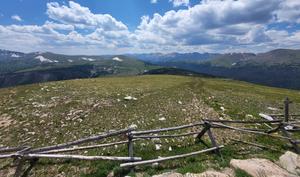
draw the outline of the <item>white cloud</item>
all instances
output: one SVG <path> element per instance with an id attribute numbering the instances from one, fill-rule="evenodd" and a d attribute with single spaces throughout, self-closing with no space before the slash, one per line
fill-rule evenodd
<path id="1" fill-rule="evenodd" d="M 187 9 L 175 11 L 173 10 L 167 12 L 163 15 L 155 13 L 152 18 L 147 17 L 143 17 L 141 22 L 136 32 L 138 34 L 148 41 L 152 42 L 156 42 L 159 44 L 173 43 L 173 45 L 194 45 L 215 44 L 217 43 L 221 45 L 228 44 L 238 44 L 238 43 L 243 35 L 248 35 L 248 40 L 250 40 L 250 35 L 253 41 L 254 39 L 254 35 L 259 33 L 253 31 L 248 33 L 253 26 L 265 24 L 274 19 L 273 13 L 278 7 L 280 3 L 280 0 L 275 0 L 270 3 L 266 4 L 264 0 L 249 1 L 245 0 L 236 1 L 232 0 L 223 1 L 219 0 L 204 0 L 199 4 Z"/>
<path id="2" fill-rule="evenodd" d="M 174 7 L 184 6 L 188 6 L 189 4 L 189 0 L 169 0 L 169 2 L 172 2 Z"/>
<path id="3" fill-rule="evenodd" d="M 280 5 L 280 7 L 278 11 L 277 12 L 277 16 L 279 21 L 291 22 L 295 23 L 300 23 L 300 1 L 298 0 L 284 0 Z"/>
<path id="4" fill-rule="evenodd" d="M 13 15 L 12 17 L 11 15 L 11 19 L 21 22 L 19 21 L 22 21 L 22 18 L 21 17 L 17 15 Z"/>
<path id="5" fill-rule="evenodd" d="M 150 1 L 152 4 L 157 3 L 158 0 L 152 0 Z"/>
<path id="6" fill-rule="evenodd" d="M 47 3 L 47 13 L 49 17 L 50 18 L 64 24 L 68 24 L 73 25 L 78 28 L 90 28 L 94 29 L 99 28 L 109 31 L 118 30 L 127 30 L 127 26 L 121 22 L 112 17 L 111 15 L 107 14 L 93 14 L 89 9 L 89 8 L 81 6 L 81 5 L 73 1 L 69 1 L 69 6 L 61 5 L 59 3 L 55 2 Z"/>
<path id="7" fill-rule="evenodd" d="M 273 0 L 267 3 L 263 0 L 257 0 L 253 1 L 245 0 L 203 0 L 199 4 L 185 9 L 171 10 L 163 14 L 156 13 L 151 16 L 143 16 L 137 28 L 133 31 L 129 31 L 126 25 L 109 14 L 96 14 L 90 11 L 90 9 L 82 6 L 76 2 L 70 1 L 65 5 L 54 2 L 47 4 L 47 14 L 49 18 L 43 25 L 0 25 L 0 48 L 24 51 L 43 51 L 47 50 L 60 53 L 79 54 L 126 53 L 147 52 L 192 52 L 196 51 L 205 52 L 254 51 L 269 50 L 275 48 L 291 48 L 300 47 L 300 30 L 293 29 L 292 32 L 288 32 L 287 27 L 281 30 L 269 29 L 268 25 L 286 21 L 295 23 L 299 23 L 298 11 L 294 10 L 298 3 L 292 0 Z M 179 6 L 189 6 L 189 1 L 182 1 L 177 1 Z M 172 0 L 173 5 L 176 0 Z"/>

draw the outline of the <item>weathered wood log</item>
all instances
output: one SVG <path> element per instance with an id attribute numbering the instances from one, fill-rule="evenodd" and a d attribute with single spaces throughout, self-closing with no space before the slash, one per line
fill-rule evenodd
<path id="1" fill-rule="evenodd" d="M 25 164 L 25 160 L 21 158 L 22 159 L 17 159 L 17 165 L 14 175 L 14 177 L 21 177 L 23 168 Z"/>
<path id="2" fill-rule="evenodd" d="M 113 146 L 117 145 L 126 144 L 129 142 L 127 141 L 121 141 L 119 142 L 103 144 L 94 145 L 86 146 L 75 147 L 62 149 L 46 151 L 40 153 L 42 154 L 49 154 L 53 153 L 70 152 L 74 151 L 85 150 L 99 148 Z"/>
<path id="3" fill-rule="evenodd" d="M 295 143 L 295 139 L 294 141 L 289 134 L 285 129 L 283 126 L 281 129 L 280 129 L 283 135 L 287 137 L 289 141 L 293 147 L 297 154 L 300 154 L 300 148 L 299 148 L 297 143 Z"/>
<path id="4" fill-rule="evenodd" d="M 284 117 L 286 115 L 282 114 L 268 114 L 268 115 L 276 117 Z M 300 116 L 300 114 L 290 114 L 290 116 Z"/>
<path id="5" fill-rule="evenodd" d="M 159 162 L 170 160 L 176 159 L 183 158 L 196 155 L 207 152 L 213 151 L 224 147 L 222 144 L 221 146 L 217 147 L 215 147 L 203 150 L 190 153 L 178 155 L 166 157 L 164 157 L 157 159 L 148 160 L 137 162 L 130 162 L 121 164 L 120 167 L 131 167 L 141 165 L 150 164 L 154 163 Z"/>
<path id="6" fill-rule="evenodd" d="M 222 124 L 218 123 L 212 123 L 212 125 L 222 126 L 222 127 L 233 130 L 244 132 L 255 134 L 268 136 L 271 137 L 283 139 L 290 140 L 292 139 L 288 137 L 280 136 L 272 135 L 267 133 L 256 131 L 247 130 L 240 128 L 238 128 Z"/>
<path id="7" fill-rule="evenodd" d="M 275 151 L 279 152 L 283 152 L 281 150 L 275 149 L 271 147 L 265 146 L 263 145 L 250 142 L 248 142 L 244 141 L 231 138 L 229 138 L 229 140 L 245 144 L 257 147 L 264 149 Z"/>
<path id="8" fill-rule="evenodd" d="M 199 133 L 196 137 L 196 140 L 200 141 L 202 137 L 207 131 L 208 130 L 211 128 L 211 124 L 206 124 L 208 123 L 204 124 L 204 127 Z"/>
<path id="9" fill-rule="evenodd" d="M 40 152 L 53 150 L 57 149 L 61 149 L 76 145 L 85 143 L 93 141 L 97 141 L 105 138 L 122 134 L 129 133 L 127 132 L 132 131 L 132 129 L 124 129 L 120 130 L 111 132 L 104 133 L 97 135 L 82 139 L 57 145 L 44 147 L 31 150 L 30 153 L 38 153 Z"/>
<path id="10" fill-rule="evenodd" d="M 204 122 L 197 122 L 199 123 L 190 124 L 181 126 L 173 127 L 158 129 L 153 130 L 137 131 L 133 131 L 132 134 L 135 135 L 140 135 L 147 134 L 156 133 L 168 131 L 178 130 L 188 128 L 197 126 L 202 125 L 204 125 Z"/>
<path id="11" fill-rule="evenodd" d="M 120 161 L 139 161 L 143 159 L 140 157 L 123 157 L 105 156 L 87 156 L 79 155 L 61 154 L 27 154 L 23 157 L 27 159 L 38 158 L 46 158 L 63 159 L 86 160 L 90 160 L 92 161 L 99 160 L 103 160 Z"/>
<path id="12" fill-rule="evenodd" d="M 13 158 L 11 157 L 15 156 L 14 152 L 13 154 L 4 154 L 0 155 L 0 159 Z"/>
<path id="13" fill-rule="evenodd" d="M 218 147 L 218 145 L 214 136 L 212 133 L 211 129 L 209 128 L 207 131 L 207 133 L 209 137 L 209 139 L 210 139 L 213 146 L 214 147 Z M 214 151 L 217 155 L 221 156 L 221 154 L 218 148 L 215 150 Z"/>
<path id="14" fill-rule="evenodd" d="M 0 153 L 2 153 L 11 152 L 18 151 L 28 148 L 28 146 L 22 146 L 20 147 L 4 147 L 0 148 Z"/>
<path id="15" fill-rule="evenodd" d="M 166 135 L 151 135 L 137 136 L 133 136 L 134 139 L 148 139 L 163 138 L 175 138 L 180 137 L 189 136 L 193 135 L 198 134 L 201 132 L 199 131 L 197 132 L 192 132 L 180 134 Z"/>
<path id="16" fill-rule="evenodd" d="M 241 128 L 244 130 L 254 131 L 259 132 L 266 132 L 267 130 L 266 129 L 262 129 L 248 128 Z M 232 128 L 223 127 L 225 126 L 212 125 L 211 128 L 222 129 L 230 129 Z"/>
<path id="17" fill-rule="evenodd" d="M 278 131 L 279 131 L 282 126 L 282 124 L 279 124 L 278 126 L 270 130 L 264 131 L 269 134 L 271 133 L 274 133 Z"/>
<path id="18" fill-rule="evenodd" d="M 245 124 L 249 124 L 264 123 L 279 123 L 283 121 L 281 120 L 264 120 L 266 121 L 258 120 L 253 120 L 249 121 L 243 120 L 226 120 L 210 119 L 202 119 L 205 121 L 214 123 L 215 122 L 226 123 L 230 123 Z"/>

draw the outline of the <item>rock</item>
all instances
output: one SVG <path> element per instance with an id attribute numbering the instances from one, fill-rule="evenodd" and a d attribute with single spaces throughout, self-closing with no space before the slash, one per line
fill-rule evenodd
<path id="1" fill-rule="evenodd" d="M 159 118 L 160 121 L 165 121 L 167 119 L 164 117 Z"/>
<path id="2" fill-rule="evenodd" d="M 114 177 L 114 172 L 112 171 L 106 176 L 109 177 Z"/>
<path id="3" fill-rule="evenodd" d="M 300 157 L 296 154 L 292 152 L 288 151 L 286 153 L 282 155 L 279 159 L 279 162 L 281 166 L 282 167 L 291 173 L 295 174 L 296 175 L 300 176 Z"/>
<path id="4" fill-rule="evenodd" d="M 129 128 L 133 129 L 137 129 L 135 128 L 139 127 L 135 124 L 131 124 L 129 127 Z"/>
<path id="5" fill-rule="evenodd" d="M 277 108 L 271 107 L 267 107 L 268 110 L 275 111 L 279 111 L 279 109 Z"/>
<path id="6" fill-rule="evenodd" d="M 123 98 L 125 99 L 123 100 L 135 100 L 136 102 L 137 98 L 131 96 L 127 96 Z"/>
<path id="7" fill-rule="evenodd" d="M 155 162 L 156 163 L 152 163 L 151 166 L 153 168 L 155 168 L 159 166 L 159 163 Z"/>
<path id="8" fill-rule="evenodd" d="M 194 174 L 188 173 L 183 176 L 185 177 L 231 177 L 231 176 L 220 172 L 214 171 L 206 171 L 206 172 L 199 174 Z"/>
<path id="9" fill-rule="evenodd" d="M 253 115 L 249 114 L 248 113 L 245 117 L 249 119 L 252 119 L 253 117 Z"/>
<path id="10" fill-rule="evenodd" d="M 160 150 L 162 145 L 160 144 L 155 144 L 155 148 L 156 150 Z"/>
<path id="11" fill-rule="evenodd" d="M 225 111 L 225 108 L 224 107 L 220 107 L 221 110 L 224 111 Z"/>
<path id="12" fill-rule="evenodd" d="M 269 177 L 297 177 L 294 175 L 289 173 L 285 170 L 281 168 L 277 165 L 270 161 L 266 159 L 262 159 L 252 158 L 253 159 L 242 160 L 238 160 L 234 159 L 230 161 L 230 165 L 234 168 L 236 169 L 240 169 L 244 171 L 250 175 L 254 177 L 262 177 L 260 176 Z"/>
<path id="13" fill-rule="evenodd" d="M 196 174 L 188 173 L 183 176 L 186 177 L 233 177 L 235 176 L 234 173 L 233 169 L 229 168 L 226 168 L 224 169 L 220 172 L 215 171 L 213 170 L 209 170 L 204 172 L 200 174 Z"/>
<path id="14" fill-rule="evenodd" d="M 161 175 L 155 175 L 151 177 L 184 177 L 182 174 L 173 172 L 166 172 L 168 173 L 159 174 Z"/>

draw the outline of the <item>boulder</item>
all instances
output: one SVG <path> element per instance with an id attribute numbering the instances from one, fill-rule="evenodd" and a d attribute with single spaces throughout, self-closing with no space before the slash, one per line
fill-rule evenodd
<path id="1" fill-rule="evenodd" d="M 166 172 L 168 173 L 159 174 L 161 175 L 155 175 L 151 177 L 184 177 L 182 174 L 173 172 Z"/>
<path id="2" fill-rule="evenodd" d="M 281 166 L 282 167 L 291 173 L 295 174 L 296 175 L 300 176 L 300 156 L 299 156 L 296 154 L 292 152 L 288 151 L 286 153 L 282 155 L 279 159 L 279 162 Z"/>
<path id="3" fill-rule="evenodd" d="M 193 174 L 189 173 L 185 174 L 185 176 L 183 177 L 230 177 L 232 176 L 224 173 L 223 173 L 215 171 L 207 171 L 205 172 L 204 172 L 200 174 Z"/>
<path id="4" fill-rule="evenodd" d="M 280 177 L 296 177 L 296 175 L 291 174 L 287 171 L 284 169 L 283 169 L 274 163 L 269 160 L 265 159 L 251 158 L 253 159 L 239 160 L 234 159 L 230 161 L 230 165 L 234 168 L 236 169 L 240 169 L 244 171 L 250 175 L 254 177 Z"/>

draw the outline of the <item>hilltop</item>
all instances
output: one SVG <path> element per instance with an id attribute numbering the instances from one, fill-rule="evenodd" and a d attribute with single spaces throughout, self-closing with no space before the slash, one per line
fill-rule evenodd
<path id="1" fill-rule="evenodd" d="M 259 118 L 257 113 L 264 112 L 281 113 L 283 99 L 288 95 L 294 102 L 291 107 L 291 112 L 296 112 L 300 107 L 300 92 L 290 90 L 267 87 L 243 82 L 224 79 L 181 76 L 159 75 L 146 76 L 114 77 L 87 79 L 53 82 L 0 89 L 0 146 L 29 145 L 33 147 L 38 147 L 60 143 L 104 132 L 108 130 L 125 128 L 134 124 L 141 130 L 174 126 L 195 122 L 205 118 L 218 119 L 254 120 Z M 227 138 L 239 137 L 241 135 L 214 131 L 220 144 L 227 144 L 222 151 L 224 161 L 213 155 L 201 155 L 181 160 L 165 162 L 155 168 L 142 167 L 137 170 L 151 175 L 163 172 L 164 170 L 173 169 L 180 173 L 193 172 L 202 172 L 209 168 L 219 169 L 228 166 L 231 158 L 243 159 L 249 157 L 261 157 L 271 159 L 277 159 L 281 153 L 270 150 L 263 150 L 239 144 L 231 144 Z M 54 176 L 58 174 L 65 176 L 106 176 L 112 169 L 118 174 L 128 174 L 119 168 L 117 163 L 99 161 L 97 162 L 63 161 L 55 165 L 49 160 L 41 160 L 33 171 L 33 176 Z M 149 159 L 168 155 L 185 153 L 205 148 L 202 144 L 195 144 L 192 137 L 180 139 L 165 139 L 160 142 L 162 146 L 158 151 L 154 141 L 141 141 L 136 144 L 136 155 Z M 284 141 L 259 136 L 247 137 L 249 141 L 272 146 L 281 150 L 286 150 L 290 149 Z M 83 152 L 86 155 L 127 155 L 126 146 L 121 146 Z M 2 173 L 10 169 L 6 161 L 1 161 Z M 269 111 L 268 107 L 278 108 L 278 111 Z M 124 100 L 128 96 L 136 98 L 136 100 Z"/>

